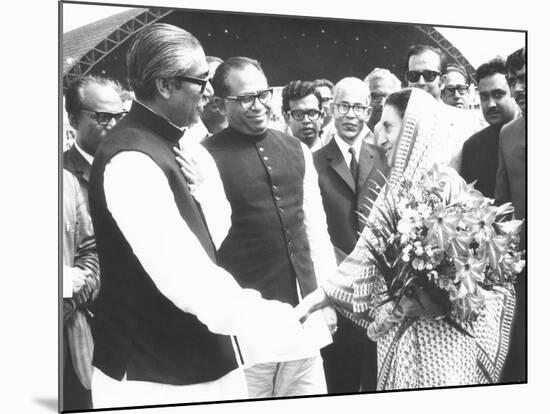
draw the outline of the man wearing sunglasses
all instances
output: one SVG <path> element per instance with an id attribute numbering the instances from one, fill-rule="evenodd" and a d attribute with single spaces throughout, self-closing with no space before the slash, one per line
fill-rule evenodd
<path id="1" fill-rule="evenodd" d="M 440 49 L 427 45 L 414 45 L 409 48 L 406 60 L 407 69 L 405 76 L 409 86 L 422 89 L 429 93 L 440 103 L 438 116 L 440 117 L 437 150 L 433 152 L 437 162 L 447 165 L 460 172 L 462 149 L 464 141 L 487 125 L 474 111 L 467 111 L 445 104 L 442 98 L 442 88 L 443 84 L 442 75 L 445 71 L 447 64 L 447 58 Z"/>
<path id="2" fill-rule="evenodd" d="M 298 80 L 291 82 L 285 86 L 282 92 L 282 109 L 284 118 L 290 130 L 291 134 L 308 146 L 312 152 L 320 148 L 321 144 L 319 136 L 320 130 L 323 120 L 323 115 L 321 101 L 321 95 L 316 90 L 311 82 L 306 82 Z"/>
<path id="3" fill-rule="evenodd" d="M 376 186 L 383 186 L 387 165 L 386 159 L 382 148 L 368 143 L 364 137 L 363 130 L 370 131 L 366 124 L 370 111 L 369 103 L 370 91 L 367 84 L 359 79 L 350 77 L 339 80 L 334 89 L 334 102 L 331 108 L 337 133 L 331 141 L 314 154 L 315 165 L 318 172 L 323 204 L 327 217 L 329 235 L 339 261 L 351 253 L 364 226 L 359 214 L 367 217 L 371 204 L 369 200 L 374 198 Z M 322 350 L 329 393 L 347 393 L 376 390 L 376 344 L 360 333 L 349 320 L 338 315 L 338 330 L 333 339 L 333 343 Z"/>
<path id="4" fill-rule="evenodd" d="M 91 387 L 92 358 L 93 342 L 90 329 L 91 314 L 90 309 L 98 293 L 99 287 L 99 268 L 92 224 L 89 212 L 88 193 L 90 171 L 93 158 L 99 144 L 107 133 L 124 114 L 119 86 L 116 82 L 100 77 L 88 76 L 77 79 L 69 85 L 65 95 L 65 105 L 70 124 L 76 133 L 75 143 L 63 155 L 64 178 L 63 183 L 63 246 L 64 267 L 63 272 L 64 299 L 63 350 L 63 393 L 62 404 L 63 410 L 80 410 L 92 408 Z"/>
<path id="5" fill-rule="evenodd" d="M 229 127 L 211 137 L 204 144 L 216 161 L 232 212 L 232 225 L 218 252 L 221 265 L 233 274 L 242 287 L 258 289 L 264 298 L 283 302 L 295 306 L 336 268 L 335 258 L 326 228 L 326 218 L 323 210 L 317 177 L 310 149 L 298 139 L 268 127 L 271 110 L 272 90 L 258 61 L 244 57 L 234 57 L 228 59 L 218 67 L 212 82 L 219 103 L 224 107 Z M 336 316 L 333 309 L 314 314 L 312 324 L 303 327 L 310 339 L 303 343 L 304 349 L 282 353 L 268 363 L 255 364 L 245 370 L 250 397 L 255 398 L 325 394 L 326 388 L 322 360 L 318 349 L 331 342 L 329 328 L 335 329 Z M 241 343 L 245 350 L 249 344 Z M 315 119 L 316 113 L 309 113 Z"/>
<path id="6" fill-rule="evenodd" d="M 197 112 L 208 83 L 208 67 L 202 46 L 192 34 L 178 27 L 167 24 L 150 24 L 138 32 L 129 46 L 127 60 L 128 78 L 136 98 L 128 115 L 115 126 L 97 150 L 90 178 L 90 203 L 103 279 L 93 324 L 94 348 L 92 387 L 95 408 L 105 408 L 243 399 L 248 397 L 242 363 L 268 360 L 289 349 L 299 348 L 306 338 L 292 305 L 262 299 L 257 291 L 240 287 L 231 274 L 219 267 L 216 247 L 219 240 L 209 226 L 217 212 L 210 210 L 198 191 L 193 192 L 174 155 L 174 148 L 186 140 L 185 131 L 197 118 Z M 214 162 L 201 145 L 190 143 L 193 147 L 212 162 L 207 168 L 217 174 Z M 233 335 L 250 345 L 243 356 Z M 218 193 L 224 192 L 218 177 Z M 256 126 L 257 118 L 250 122 Z"/>
<path id="7" fill-rule="evenodd" d="M 442 94 L 442 99 L 445 104 L 462 109 L 468 109 L 468 99 L 469 83 L 467 80 L 467 75 L 465 70 L 462 66 L 452 65 L 448 65 L 442 78 L 443 85 Z"/>

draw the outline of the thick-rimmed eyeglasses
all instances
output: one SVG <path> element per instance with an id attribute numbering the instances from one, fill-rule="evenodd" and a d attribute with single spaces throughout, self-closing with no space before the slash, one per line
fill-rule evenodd
<path id="1" fill-rule="evenodd" d="M 349 104 L 344 102 L 345 103 L 341 103 L 335 104 L 335 105 L 337 109 L 340 114 L 345 115 L 349 112 L 350 109 L 353 109 L 353 113 L 357 116 L 362 116 L 366 111 L 368 107 L 363 105 L 358 104 L 352 105 Z"/>
<path id="2" fill-rule="evenodd" d="M 125 111 L 117 113 L 102 112 L 86 110 L 87 109 L 81 109 L 80 111 L 88 113 L 93 114 L 97 123 L 102 126 L 108 126 L 112 119 L 115 119 L 115 123 L 119 121 L 128 113 Z"/>
<path id="3" fill-rule="evenodd" d="M 243 109 L 247 110 L 253 106 L 256 99 L 258 99 L 260 103 L 264 105 L 271 101 L 273 94 L 273 90 L 274 89 L 270 88 L 259 92 L 255 94 L 248 94 L 237 96 L 225 96 L 225 99 L 234 100 L 239 102 Z"/>
<path id="4" fill-rule="evenodd" d="M 182 75 L 178 75 L 173 78 L 175 79 L 192 83 L 197 84 L 201 86 L 200 93 L 204 93 L 206 86 L 209 81 L 207 78 L 205 79 Z"/>
<path id="5" fill-rule="evenodd" d="M 297 121 L 303 121 L 306 115 L 308 116 L 309 120 L 314 121 L 320 118 L 322 114 L 322 112 L 316 109 L 305 110 L 301 110 L 297 109 L 298 110 L 292 110 L 288 111 L 288 112 L 293 119 Z"/>
<path id="6" fill-rule="evenodd" d="M 420 71 L 410 70 L 406 72 L 406 79 L 411 82 L 418 82 L 420 78 L 420 76 L 422 76 L 426 82 L 433 82 L 437 77 L 441 75 L 441 73 L 437 71 L 428 70 Z"/>
<path id="7" fill-rule="evenodd" d="M 442 91 L 443 92 L 445 96 L 449 97 L 454 96 L 457 91 L 460 96 L 464 96 L 467 93 L 469 89 L 467 85 L 457 85 L 453 86 L 449 86 L 445 87 Z"/>

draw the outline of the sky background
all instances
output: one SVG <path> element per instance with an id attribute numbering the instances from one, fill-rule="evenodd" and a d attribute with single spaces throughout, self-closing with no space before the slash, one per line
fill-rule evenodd
<path id="1" fill-rule="evenodd" d="M 525 44 L 525 34 L 518 32 L 470 29 L 437 27 L 438 31 L 450 41 L 467 58 L 474 68 L 498 55 L 505 57 Z M 64 4 L 63 9 L 63 33 L 84 25 L 104 18 L 108 16 L 128 10 L 130 8 L 124 7 L 120 7 L 88 5 Z"/>

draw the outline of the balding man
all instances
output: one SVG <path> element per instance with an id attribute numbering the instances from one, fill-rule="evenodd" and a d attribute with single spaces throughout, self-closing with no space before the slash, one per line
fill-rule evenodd
<path id="1" fill-rule="evenodd" d="M 90 328 L 91 308 L 99 290 L 99 267 L 93 229 L 89 211 L 88 192 L 91 165 L 97 148 L 111 129 L 125 114 L 120 95 L 121 89 L 117 83 L 109 79 L 93 76 L 86 76 L 76 80 L 69 85 L 65 95 L 65 105 L 70 124 L 76 133 L 75 141 L 71 147 L 63 153 L 63 259 L 64 313 L 63 336 L 63 385 L 62 410 L 80 410 L 92 408 L 91 387 L 93 342 Z"/>
<path id="2" fill-rule="evenodd" d="M 336 130 L 334 137 L 329 143 L 314 154 L 315 165 L 318 172 L 323 204 L 327 217 L 328 229 L 331 241 L 340 259 L 351 253 L 364 226 L 364 222 L 359 215 L 368 216 L 377 185 L 383 186 L 387 167 L 386 159 L 382 148 L 371 144 L 363 139 L 362 129 L 367 129 L 366 122 L 370 113 L 369 102 L 370 91 L 366 83 L 357 78 L 350 77 L 340 80 L 334 88 L 334 101 L 331 108 Z M 338 315 L 338 330 L 335 335 L 333 343 L 322 350 L 329 393 L 348 393 L 362 391 L 376 391 L 376 344 L 356 329 L 349 320 Z"/>

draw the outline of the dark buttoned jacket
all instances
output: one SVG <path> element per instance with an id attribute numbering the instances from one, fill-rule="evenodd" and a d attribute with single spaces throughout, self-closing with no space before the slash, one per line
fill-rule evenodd
<path id="1" fill-rule="evenodd" d="M 382 148 L 363 141 L 361 147 L 358 162 L 359 166 L 357 184 L 353 178 L 349 168 L 334 138 L 324 147 L 313 154 L 315 166 L 317 170 L 324 208 L 327 216 L 328 231 L 333 245 L 345 254 L 349 254 L 355 246 L 359 234 L 364 227 L 364 223 L 359 214 L 368 216 L 373 200 L 376 196 L 377 186 L 383 187 L 388 169 L 387 162 Z"/>

